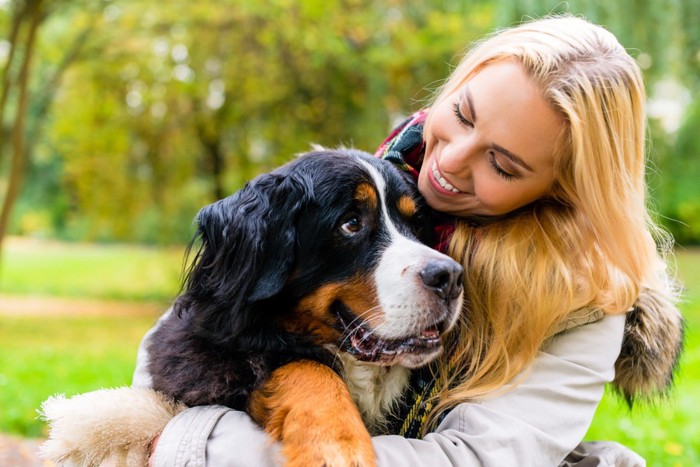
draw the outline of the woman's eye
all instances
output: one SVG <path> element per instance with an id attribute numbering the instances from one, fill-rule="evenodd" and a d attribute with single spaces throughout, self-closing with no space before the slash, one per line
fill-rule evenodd
<path id="1" fill-rule="evenodd" d="M 474 124 L 463 115 L 461 111 L 459 106 L 459 102 L 455 102 L 453 105 L 453 112 L 457 119 L 461 125 L 466 127 L 473 128 Z"/>
<path id="2" fill-rule="evenodd" d="M 359 216 L 352 216 L 342 223 L 340 228 L 342 232 L 346 235 L 353 235 L 360 231 L 363 226 L 362 221 Z"/>
<path id="3" fill-rule="evenodd" d="M 493 152 L 489 152 L 489 161 L 493 168 L 496 173 L 500 176 L 506 180 L 512 180 L 516 178 L 516 175 L 510 173 L 505 170 L 499 165 L 495 155 Z"/>

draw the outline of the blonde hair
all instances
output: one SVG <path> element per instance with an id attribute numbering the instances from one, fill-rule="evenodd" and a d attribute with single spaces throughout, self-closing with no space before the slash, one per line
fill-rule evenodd
<path id="1" fill-rule="evenodd" d="M 621 313 L 629 309 L 644 288 L 664 289 L 665 264 L 657 248 L 668 249 L 670 242 L 652 221 L 646 207 L 645 164 L 645 93 L 641 73 L 635 62 L 610 32 L 583 19 L 568 16 L 545 18 L 495 33 L 473 47 L 438 91 L 434 104 L 449 97 L 484 67 L 498 61 L 513 60 L 519 63 L 542 91 L 544 97 L 566 122 L 554 154 L 555 181 L 551 195 L 503 219 L 475 226 L 460 220 L 450 245 L 450 254 L 464 264 L 467 305 L 460 327 L 457 352 L 451 360 L 452 372 L 431 415 L 433 423 L 440 413 L 464 400 L 483 397 L 509 384 L 531 364 L 539 348 L 571 311 L 585 308 L 598 309 L 606 313 Z M 428 115 L 425 133 L 429 138 L 431 119 Z M 446 374 L 450 365 L 443 361 L 441 372 Z"/>

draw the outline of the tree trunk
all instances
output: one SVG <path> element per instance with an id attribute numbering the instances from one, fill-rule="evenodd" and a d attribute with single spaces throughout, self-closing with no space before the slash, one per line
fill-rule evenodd
<path id="1" fill-rule="evenodd" d="M 0 213 L 0 247 L 1 247 L 9 225 L 10 214 L 18 196 L 22 181 L 24 169 L 26 165 L 26 154 L 24 150 L 25 138 L 25 127 L 28 104 L 28 87 L 29 75 L 36 37 L 39 25 L 43 19 L 41 0 L 26 2 L 25 18 L 21 13 L 18 17 L 19 22 L 25 20 L 29 21 L 28 29 L 24 41 L 24 51 L 16 85 L 18 89 L 18 96 L 15 117 L 11 130 L 11 137 L 12 157 L 10 163 L 8 184 Z M 8 94 L 14 84 L 8 81 Z M 12 47 L 16 47 L 16 42 Z"/>
<path id="2" fill-rule="evenodd" d="M 203 148 L 206 161 L 206 169 L 211 178 L 213 185 L 211 193 L 215 201 L 226 197 L 226 193 L 223 182 L 225 167 L 224 155 L 221 146 L 221 139 L 220 130 L 212 131 L 207 127 L 206 116 L 201 116 L 197 121 L 197 133 Z"/>
<path id="3" fill-rule="evenodd" d="M 12 84 L 12 80 L 10 75 L 12 70 L 12 65 L 16 55 L 18 37 L 21 25 L 24 19 L 26 11 L 26 4 L 22 4 L 17 11 L 13 14 L 8 39 L 10 46 L 8 57 L 3 73 L 2 86 L 0 90 L 0 161 L 4 154 L 5 144 L 7 140 L 5 133 L 5 128 L 4 124 L 5 118 L 5 112 L 7 105 L 8 98 Z"/>

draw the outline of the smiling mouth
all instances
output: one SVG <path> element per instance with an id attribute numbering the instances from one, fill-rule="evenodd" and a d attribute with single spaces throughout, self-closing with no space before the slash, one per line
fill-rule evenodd
<path id="1" fill-rule="evenodd" d="M 431 169 L 432 175 L 434 180 L 438 183 L 440 187 L 449 192 L 456 194 L 463 193 L 462 191 L 456 188 L 447 181 L 440 173 L 436 162 L 433 162 Z"/>
<path id="2" fill-rule="evenodd" d="M 363 323 L 357 324 L 357 319 L 350 319 L 348 310 L 343 310 L 338 316 L 339 322 L 343 329 L 341 349 L 351 354 L 358 360 L 375 363 L 390 363 L 402 354 L 419 355 L 433 354 L 442 348 L 442 342 L 440 337 L 445 327 L 445 322 L 436 323 L 431 325 L 414 335 L 395 339 L 388 339 L 377 335 L 375 330 L 370 329 Z"/>

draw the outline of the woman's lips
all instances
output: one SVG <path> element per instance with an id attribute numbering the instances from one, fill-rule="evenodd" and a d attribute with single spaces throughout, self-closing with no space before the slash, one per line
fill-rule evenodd
<path id="1" fill-rule="evenodd" d="M 433 183 L 433 185 L 441 191 L 447 194 L 453 195 L 463 193 L 463 192 L 456 188 L 445 179 L 440 172 L 435 162 L 432 163 L 430 174 L 430 179 Z"/>

